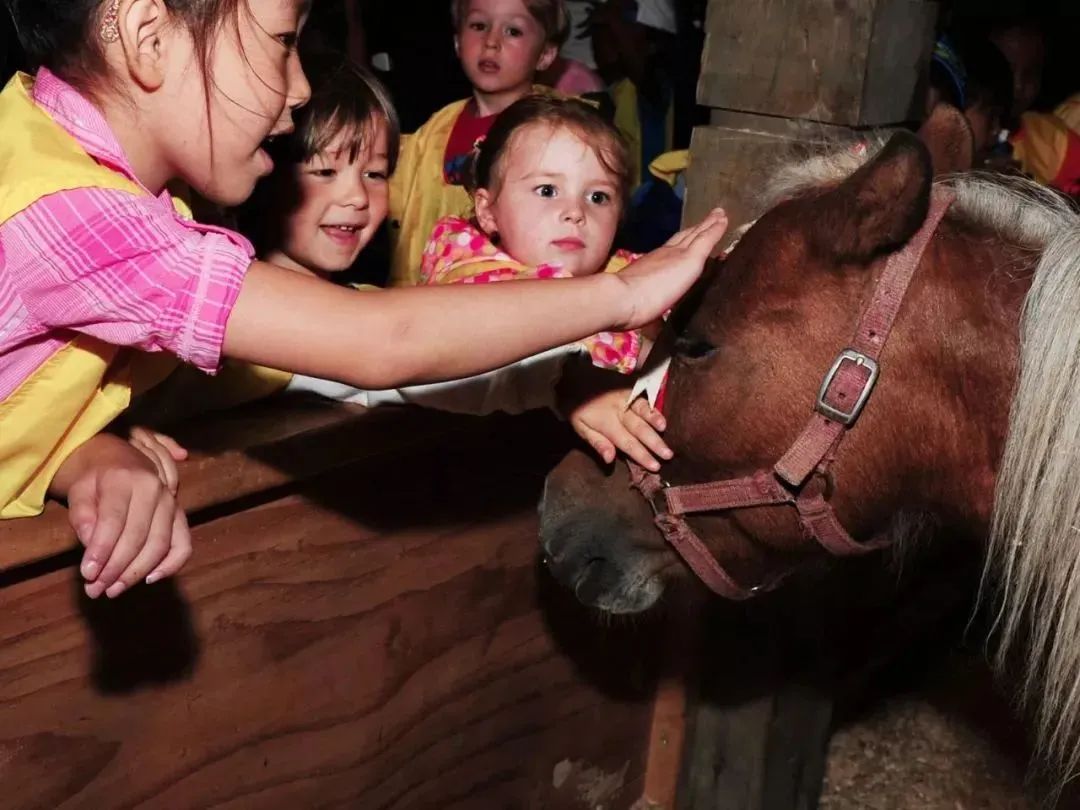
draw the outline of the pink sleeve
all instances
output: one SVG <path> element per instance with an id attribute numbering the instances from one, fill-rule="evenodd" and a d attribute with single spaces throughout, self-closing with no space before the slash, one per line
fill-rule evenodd
<path id="1" fill-rule="evenodd" d="M 166 198 L 142 197 L 110 189 L 90 188 L 51 193 L 3 224 L 3 247 L 15 290 L 29 318 L 36 320 L 43 331 L 74 330 L 116 345 L 132 346 L 145 351 L 166 351 L 208 372 L 218 368 L 226 323 L 253 255 L 250 244 L 238 235 L 220 229 L 203 227 L 179 218 Z"/>

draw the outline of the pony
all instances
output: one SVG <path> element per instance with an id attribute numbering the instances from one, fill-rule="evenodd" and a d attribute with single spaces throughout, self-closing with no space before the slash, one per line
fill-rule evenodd
<path id="1" fill-rule="evenodd" d="M 954 171 L 970 160 L 970 143 L 954 117 L 938 114 L 918 136 L 903 131 L 859 149 L 842 148 L 785 165 L 767 183 L 766 210 L 676 314 L 664 404 L 668 442 L 677 454 L 655 478 L 621 464 L 606 468 L 581 451 L 572 451 L 547 477 L 540 509 L 540 535 L 546 567 L 581 600 L 614 615 L 649 610 L 673 583 L 698 577 L 729 598 L 747 598 L 820 565 L 834 554 L 867 553 L 890 545 L 899 554 L 917 542 L 960 543 L 986 558 L 981 598 L 991 603 L 999 666 L 1022 659 L 1021 702 L 1034 713 L 1038 755 L 1067 778 L 1078 767 L 1080 714 L 1080 217 L 1070 202 L 1024 179 Z M 881 292 L 882 279 L 905 262 L 912 274 L 905 293 Z M 880 336 L 875 331 L 882 298 L 892 300 L 895 318 Z M 819 449 L 791 476 L 791 460 L 816 442 Z M 850 348 L 869 335 L 881 352 Z"/>

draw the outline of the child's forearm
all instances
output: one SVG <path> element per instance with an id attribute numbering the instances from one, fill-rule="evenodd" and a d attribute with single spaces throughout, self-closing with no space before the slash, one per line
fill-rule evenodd
<path id="1" fill-rule="evenodd" d="M 227 356 L 312 376 L 342 381 L 366 389 L 390 389 L 413 383 L 468 377 L 622 323 L 632 317 L 620 281 L 607 273 L 583 279 L 475 286 L 422 287 L 363 295 L 257 262 L 250 270 L 228 323 L 224 351 Z"/>

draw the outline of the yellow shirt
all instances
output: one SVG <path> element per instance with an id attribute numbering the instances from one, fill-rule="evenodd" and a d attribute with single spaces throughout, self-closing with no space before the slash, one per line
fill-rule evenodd
<path id="1" fill-rule="evenodd" d="M 389 208 L 391 251 L 390 286 L 410 286 L 418 284 L 422 252 L 428 236 L 438 219 L 446 215 L 467 216 L 473 206 L 465 187 L 447 184 L 444 178 L 444 154 L 453 127 L 469 100 L 465 99 L 451 104 L 438 111 L 415 133 L 403 136 L 398 162 L 390 183 Z"/>
<path id="2" fill-rule="evenodd" d="M 55 472 L 74 450 L 98 433 L 128 407 L 133 396 L 163 381 L 178 365 L 176 358 L 164 353 L 149 354 L 116 346 L 81 334 L 62 347 L 0 403 L 0 518 L 29 517 L 40 513 Z M 146 192 L 124 176 L 97 163 L 80 145 L 31 99 L 32 79 L 22 74 L 11 81 L 0 95 L 0 225 L 48 194 L 80 188 L 104 188 L 144 196 Z M 184 203 L 174 199 L 174 206 L 183 215 L 190 214 Z"/>
<path id="3" fill-rule="evenodd" d="M 1080 134 L 1055 114 L 1028 112 L 1021 115 L 1021 128 L 1011 139 L 1013 155 L 1025 173 L 1032 175 L 1039 183 L 1053 187 L 1072 195 L 1080 194 Z"/>

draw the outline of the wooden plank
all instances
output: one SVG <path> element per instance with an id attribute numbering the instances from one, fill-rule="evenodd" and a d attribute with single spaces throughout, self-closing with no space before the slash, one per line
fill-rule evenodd
<path id="1" fill-rule="evenodd" d="M 602 627 L 538 566 L 535 505 L 547 466 L 563 447 L 563 429 L 528 421 L 492 423 L 465 446 L 433 440 L 425 447 L 406 447 L 392 459 L 336 467 L 285 497 L 205 521 L 194 529 L 195 555 L 177 582 L 133 589 L 114 603 L 83 599 L 74 565 L 12 582 L 0 590 L 0 764 L 5 808 L 366 808 L 627 808 L 640 796 L 661 645 L 655 631 Z"/>
<path id="2" fill-rule="evenodd" d="M 701 625 L 695 616 L 700 609 L 699 599 L 692 606 L 681 605 L 665 632 L 664 649 L 662 653 L 663 668 L 658 679 L 649 738 L 643 796 L 633 810 L 675 810 L 678 802 L 678 791 L 683 761 L 686 756 L 686 736 L 688 688 L 698 678 L 697 664 Z"/>
<path id="3" fill-rule="evenodd" d="M 938 11 L 937 3 L 924 0 L 887 0 L 879 5 L 868 53 L 867 69 L 862 98 L 862 114 L 857 122 L 861 125 L 878 125 L 921 121 L 924 116 L 929 65 L 934 43 Z"/>
<path id="4" fill-rule="evenodd" d="M 708 9 L 702 69 L 698 89 L 698 102 L 705 106 L 853 126 L 875 126 L 909 121 L 927 63 L 937 12 L 936 3 L 919 0 L 768 0 L 751 4 L 731 0 L 711 0 Z"/>
<path id="5" fill-rule="evenodd" d="M 358 459 L 370 459 L 372 463 L 407 447 L 423 445 L 440 437 L 458 433 L 462 442 L 470 431 L 484 430 L 481 420 L 429 411 L 421 414 L 414 409 L 386 408 L 370 412 L 358 406 L 341 406 L 314 397 L 280 397 L 271 401 L 219 414 L 191 425 L 178 427 L 174 434 L 192 452 L 189 460 L 180 464 L 182 505 L 191 514 L 277 487 L 304 480 Z M 77 543 L 62 505 L 50 503 L 41 517 L 0 522 L 0 571 L 32 564 L 75 548 Z"/>
<path id="6" fill-rule="evenodd" d="M 722 205 L 728 213 L 730 228 L 721 246 L 729 244 L 740 226 L 754 220 L 764 212 L 761 197 L 761 185 L 783 160 L 793 158 L 797 147 L 834 140 L 843 136 L 852 137 L 853 130 L 802 121 L 714 110 L 714 117 L 721 125 L 695 128 L 692 137 L 683 217 L 685 222 L 698 222 L 713 206 Z"/>

